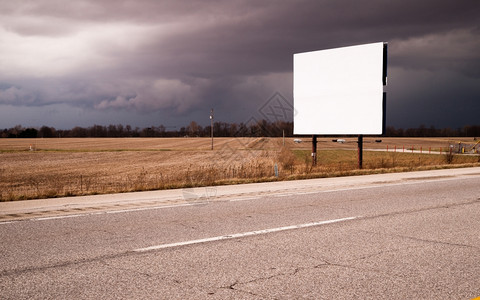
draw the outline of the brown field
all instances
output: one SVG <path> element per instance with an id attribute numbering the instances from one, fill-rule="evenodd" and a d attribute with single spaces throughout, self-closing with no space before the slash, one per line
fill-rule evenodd
<path id="1" fill-rule="evenodd" d="M 480 166 L 480 156 L 457 155 L 449 159 L 447 154 L 428 155 L 428 151 L 445 151 L 450 144 L 461 142 L 472 144 L 474 138 L 381 138 L 383 143 L 376 143 L 374 138 L 364 138 L 364 149 L 385 149 L 389 146 L 389 152 L 364 151 L 364 169 L 357 169 L 356 138 L 345 138 L 346 144 L 333 143 L 331 138 L 320 138 L 318 142 L 318 165 L 312 168 L 310 155 L 311 143 L 307 137 L 301 144 L 293 144 L 293 138 L 286 138 L 284 148 L 282 138 L 215 138 L 213 151 L 209 150 L 212 142 L 209 138 L 68 138 L 53 139 L 0 139 L 0 201 L 4 201 L 93 194 L 187 187 L 248 182 L 388 172 L 469 165 Z M 415 150 L 423 149 L 424 154 L 410 153 L 413 146 Z M 278 178 L 274 172 L 275 164 L 278 168 Z"/>

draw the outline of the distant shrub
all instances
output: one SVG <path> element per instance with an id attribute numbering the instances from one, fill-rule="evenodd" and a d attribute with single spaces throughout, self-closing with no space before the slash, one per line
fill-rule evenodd
<path id="1" fill-rule="evenodd" d="M 283 147 L 278 155 L 277 159 L 284 170 L 288 170 L 292 173 L 294 172 L 295 160 L 295 156 L 291 150 L 285 147 Z"/>
<path id="2" fill-rule="evenodd" d="M 452 163 L 454 159 L 454 155 L 452 151 L 447 151 L 445 155 L 445 160 L 447 164 L 451 164 Z"/>

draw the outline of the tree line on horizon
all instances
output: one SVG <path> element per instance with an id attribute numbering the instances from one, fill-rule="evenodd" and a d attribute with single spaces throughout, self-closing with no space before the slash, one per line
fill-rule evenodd
<path id="1" fill-rule="evenodd" d="M 53 127 L 43 126 L 39 128 L 30 127 L 26 128 L 20 125 L 0 131 L 0 138 L 65 138 L 108 137 L 114 138 L 127 137 L 211 137 L 211 126 L 202 126 L 193 120 L 189 125 L 178 129 L 174 127 L 166 127 L 162 125 L 142 128 L 119 124 L 106 126 L 102 125 L 95 125 L 86 128 L 77 126 L 71 129 L 56 129 Z M 287 137 L 293 137 L 293 122 L 278 121 L 274 122 L 270 122 L 266 120 L 260 120 L 246 124 L 242 123 L 213 122 L 213 128 L 214 136 L 219 137 L 281 137 L 284 135 Z M 382 136 L 391 137 L 480 137 L 480 125 L 468 125 L 458 129 L 428 127 L 421 125 L 420 127 L 404 129 L 391 126 L 386 127 L 386 133 Z"/>

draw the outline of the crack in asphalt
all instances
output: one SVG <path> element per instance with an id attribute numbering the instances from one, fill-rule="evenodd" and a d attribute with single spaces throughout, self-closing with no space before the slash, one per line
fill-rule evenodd
<path id="1" fill-rule="evenodd" d="M 227 289 L 236 291 L 244 293 L 246 293 L 253 296 L 267 298 L 265 295 L 257 294 L 247 290 L 242 289 L 237 286 L 242 285 L 244 285 L 261 281 L 263 281 L 278 277 L 290 275 L 295 275 L 300 270 L 297 268 L 291 272 L 286 272 L 263 277 L 254 278 L 254 279 L 242 282 L 240 282 L 237 280 L 233 283 L 228 286 L 219 287 L 222 289 Z M 278 298 L 274 298 L 272 299 L 276 299 Z"/>
<path id="2" fill-rule="evenodd" d="M 408 239 L 416 241 L 434 244 L 438 244 L 450 246 L 461 247 L 477 249 L 480 249 L 479 247 L 471 245 L 455 243 L 446 242 L 442 241 L 425 239 L 413 237 L 412 236 L 396 235 L 390 235 L 393 236 Z"/>
<path id="3" fill-rule="evenodd" d="M 480 203 L 480 198 L 472 200 L 463 202 L 456 203 L 444 204 L 439 205 L 420 208 L 407 210 L 397 211 L 369 216 L 369 215 L 357 218 L 357 220 L 364 220 L 380 218 L 399 215 L 421 212 L 432 210 L 443 209 L 448 209 L 453 207 L 466 206 L 468 205 Z"/>
<path id="4" fill-rule="evenodd" d="M 105 260 L 101 260 L 100 263 L 109 268 L 127 272 L 130 272 L 147 277 L 148 278 L 153 277 L 157 274 L 146 273 L 148 272 L 142 272 L 138 270 L 126 268 L 118 267 L 120 266 L 115 266 L 110 264 Z"/>
<path id="5" fill-rule="evenodd" d="M 100 262 L 109 259 L 124 257 L 134 254 L 140 255 L 142 253 L 138 253 L 131 251 L 126 251 L 118 253 L 102 255 L 94 257 L 89 258 L 85 258 L 68 261 L 63 261 L 55 263 L 38 266 L 34 266 L 15 269 L 8 270 L 4 270 L 0 271 L 0 276 L 5 276 L 20 275 L 24 273 L 31 272 L 42 271 L 51 269 L 60 268 L 79 265 L 84 264 L 95 262 Z"/>

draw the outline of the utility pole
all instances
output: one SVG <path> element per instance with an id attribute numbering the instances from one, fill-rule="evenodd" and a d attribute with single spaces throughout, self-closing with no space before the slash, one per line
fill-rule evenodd
<path id="1" fill-rule="evenodd" d="M 212 107 L 210 114 L 211 126 L 211 150 L 213 150 L 213 127 L 214 111 Z"/>

